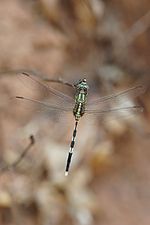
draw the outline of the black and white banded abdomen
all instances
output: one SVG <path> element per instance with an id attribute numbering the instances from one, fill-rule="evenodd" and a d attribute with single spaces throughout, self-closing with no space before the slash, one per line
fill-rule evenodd
<path id="1" fill-rule="evenodd" d="M 83 103 L 76 103 L 74 107 L 73 112 L 74 115 L 76 120 L 78 121 L 80 118 L 81 117 L 84 115 L 85 111 L 85 104 Z"/>

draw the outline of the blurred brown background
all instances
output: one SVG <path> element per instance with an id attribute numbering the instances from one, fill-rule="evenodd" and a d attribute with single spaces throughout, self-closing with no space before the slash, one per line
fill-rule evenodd
<path id="1" fill-rule="evenodd" d="M 150 69 L 150 0 L 144 0 L 109 0 L 25 0 L 0 0 L 0 71 L 5 71 L 0 74 L 0 149 L 1 169 L 6 163 L 10 164 L 18 157 L 29 142 L 29 137 L 32 133 L 35 137 L 35 143 L 26 156 L 14 170 L 0 172 L 0 224 L 5 225 L 35 224 L 42 225 L 72 224 L 87 225 L 150 225 L 150 125 L 150 105 L 149 101 Z M 49 78 L 57 78 L 61 77 L 70 82 L 86 77 L 90 87 L 90 91 L 95 97 L 110 94 L 140 84 L 145 85 L 145 93 L 134 100 L 144 108 L 144 112 L 129 116 L 129 118 L 120 117 L 106 118 L 103 122 L 97 117 L 89 117 L 81 119 L 78 129 L 75 152 L 69 177 L 64 177 L 64 169 L 74 124 L 74 118 L 66 114 L 56 116 L 36 111 L 34 107 L 24 108 L 11 97 L 17 95 L 27 94 L 32 98 L 41 96 L 41 90 L 37 87 L 22 85 L 15 73 L 4 73 L 6 71 L 23 70 L 34 70 L 40 72 Z M 65 90 L 68 94 L 71 90 Z"/>

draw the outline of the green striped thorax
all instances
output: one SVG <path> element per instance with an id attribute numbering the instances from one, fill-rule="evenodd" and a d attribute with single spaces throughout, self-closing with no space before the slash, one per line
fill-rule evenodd
<path id="1" fill-rule="evenodd" d="M 73 110 L 73 114 L 74 114 L 76 120 L 78 121 L 81 116 L 83 116 L 83 115 L 85 111 L 85 107 L 87 100 L 88 91 L 89 87 L 87 84 L 85 77 L 84 79 L 79 80 L 78 83 L 77 83 L 74 85 L 76 89 L 75 98 L 75 105 Z"/>

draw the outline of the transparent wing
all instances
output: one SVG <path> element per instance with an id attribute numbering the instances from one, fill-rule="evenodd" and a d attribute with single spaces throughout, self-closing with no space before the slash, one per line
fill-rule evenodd
<path id="1" fill-rule="evenodd" d="M 61 79 L 49 79 L 45 77 L 47 76 L 42 76 L 40 73 L 28 70 L 18 70 L 14 71 L 10 71 L 2 72 L 0 74 L 10 75 L 11 74 L 17 75 L 18 79 L 19 80 L 21 81 L 23 85 L 22 88 L 27 90 L 28 88 L 29 93 L 33 92 L 34 90 L 36 93 L 37 89 L 39 93 L 40 91 L 43 97 L 43 98 L 54 97 L 58 99 L 55 101 L 61 101 L 69 103 L 67 104 L 72 104 L 74 99 L 75 98 L 71 97 L 72 93 L 68 93 L 70 94 L 68 95 L 60 91 L 53 87 L 48 85 L 44 82 L 42 81 L 47 81 L 53 83 L 66 84 L 64 85 L 70 86 L 73 90 L 73 85 L 70 84 L 66 82 Z M 17 96 L 19 94 L 18 92 Z M 26 92 L 27 94 L 27 91 Z"/>
<path id="2" fill-rule="evenodd" d="M 145 87 L 141 85 L 139 85 L 125 90 L 124 91 L 109 95 L 93 100 L 89 100 L 87 106 L 87 107 L 96 106 L 100 107 L 101 104 L 101 107 L 105 107 L 106 105 L 108 106 L 110 104 L 115 104 L 119 102 L 124 101 L 124 102 L 128 100 L 129 99 L 134 98 L 140 95 L 145 92 Z"/>
<path id="3" fill-rule="evenodd" d="M 24 72 L 22 72 L 26 70 L 19 70 L 17 71 L 9 71 L 1 72 L 0 74 L 12 76 L 10 75 L 16 75 L 14 76 L 13 77 L 12 92 L 12 96 L 10 104 L 14 107 L 16 107 L 16 111 L 22 115 L 29 115 L 33 113 L 41 113 L 53 115 L 61 115 L 65 112 L 71 112 L 73 108 L 74 104 L 74 100 L 71 96 L 73 93 L 69 91 L 75 90 L 72 87 L 70 88 L 68 84 L 66 85 L 60 85 L 61 81 L 59 79 L 57 87 L 65 91 L 67 88 L 70 94 L 68 95 L 56 89 L 56 84 L 52 85 L 55 87 L 51 87 L 43 82 L 43 78 L 39 80 L 39 73 L 38 76 L 35 72 L 33 73 L 32 71 Z M 51 79 L 52 83 L 57 83 L 57 79 Z M 31 72 L 35 75 L 30 75 L 29 72 Z"/>
<path id="4" fill-rule="evenodd" d="M 49 82 L 62 84 L 70 87 L 74 88 L 74 84 L 71 83 L 63 79 L 62 78 L 62 77 L 52 79 L 50 78 L 46 75 L 38 71 L 26 69 L 20 69 L 16 70 L 0 71 L 0 75 L 11 75 L 9 74 L 13 75 L 25 73 L 30 75 L 35 76 L 39 78 L 43 81 Z"/>
<path id="5" fill-rule="evenodd" d="M 64 106 L 58 105 L 54 105 L 50 104 L 47 102 L 37 100 L 33 99 L 31 99 L 21 96 L 16 96 L 16 100 L 17 99 L 23 103 L 29 103 L 27 104 L 31 103 L 32 105 L 36 105 L 37 108 L 38 106 L 40 111 L 40 108 L 44 110 L 44 109 L 48 111 L 64 111 L 68 112 L 70 111 L 71 113 L 72 109 L 73 108 L 68 108 L 66 105 L 66 108 L 64 104 Z"/>
<path id="6" fill-rule="evenodd" d="M 132 106 L 124 107 L 113 108 L 109 108 L 105 110 L 85 110 L 85 113 L 90 114 L 104 115 L 107 114 L 111 113 L 115 113 L 120 112 L 118 113 L 127 112 L 143 112 L 143 107 L 136 105 Z"/>
<path id="7" fill-rule="evenodd" d="M 118 123 L 133 121 L 136 121 L 138 115 L 143 112 L 143 108 L 141 106 L 137 105 L 132 105 L 132 106 L 108 108 L 104 110 L 86 110 L 85 115 L 86 116 L 87 116 L 97 117 L 99 122 L 100 120 L 104 125 L 105 123 L 109 125 L 109 123 L 113 122 Z"/>
<path id="8" fill-rule="evenodd" d="M 54 121 L 54 120 L 58 122 L 59 121 L 66 120 L 66 118 L 73 115 L 73 109 L 72 107 L 68 107 L 68 105 L 63 103 L 57 104 L 53 104 L 51 101 L 47 100 L 42 100 L 34 98 L 29 98 L 21 96 L 17 96 L 10 99 L 10 103 L 12 106 L 16 117 L 19 117 L 19 120 L 25 122 L 33 118 L 36 120 L 39 120 L 48 118 Z"/>
<path id="9" fill-rule="evenodd" d="M 40 85 L 44 92 L 48 92 L 49 95 L 50 93 L 58 97 L 59 98 L 60 98 L 64 101 L 69 102 L 67 103 L 72 103 L 73 99 L 73 98 L 68 95 L 65 94 L 45 84 L 41 81 L 32 75 L 29 74 L 29 73 L 23 72 L 25 73 L 20 74 L 20 76 L 25 76 L 34 82 L 35 82 L 39 85 Z"/>
<path id="10" fill-rule="evenodd" d="M 103 97 L 92 101 L 87 105 L 87 109 L 84 112 L 90 115 L 94 115 L 103 117 L 106 115 L 114 116 L 118 118 L 122 118 L 135 115 L 136 113 L 144 111 L 143 110 L 143 108 L 141 106 L 137 105 L 134 104 L 133 99 L 134 98 L 141 94 L 145 91 L 145 87 L 141 85 L 140 85 L 133 87 L 118 93 L 106 96 Z"/>

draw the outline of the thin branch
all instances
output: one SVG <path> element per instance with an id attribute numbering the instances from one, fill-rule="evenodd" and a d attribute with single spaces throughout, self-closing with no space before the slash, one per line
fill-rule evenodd
<path id="1" fill-rule="evenodd" d="M 125 45 L 128 46 L 140 35 L 146 31 L 150 26 L 150 11 L 147 12 L 147 13 L 138 20 L 130 27 L 128 31 L 126 31 L 124 38 L 125 36 L 125 43 L 126 41 Z"/>
<path id="2" fill-rule="evenodd" d="M 15 168 L 22 160 L 26 155 L 27 153 L 34 144 L 35 142 L 34 136 L 32 135 L 28 138 L 30 139 L 30 143 L 29 144 L 24 150 L 21 154 L 18 159 L 15 160 L 12 164 L 8 165 L 3 165 L 5 166 L 0 167 L 0 171 L 4 172 L 11 169 Z"/>

